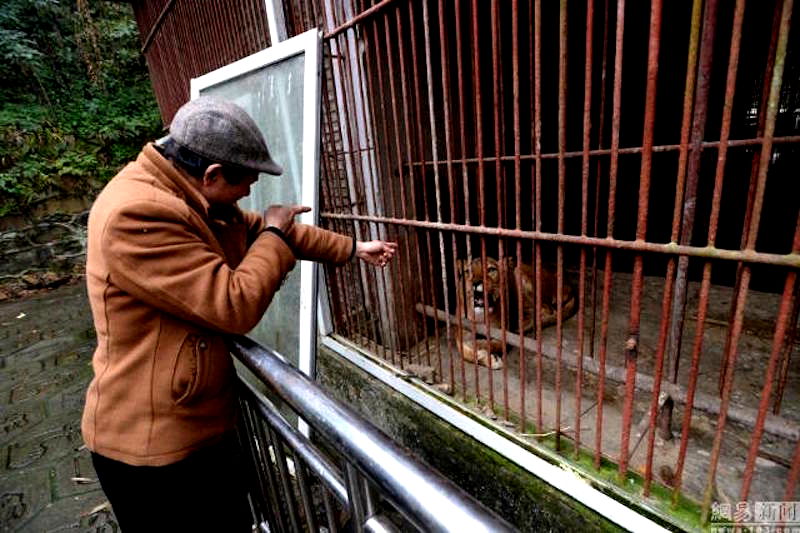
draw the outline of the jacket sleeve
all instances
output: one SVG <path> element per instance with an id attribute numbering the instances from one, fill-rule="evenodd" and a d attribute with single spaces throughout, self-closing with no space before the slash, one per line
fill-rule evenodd
<path id="1" fill-rule="evenodd" d="M 190 322 L 227 333 L 245 333 L 253 328 L 264 313 L 287 273 L 294 267 L 295 259 L 292 250 L 278 237 L 265 231 L 259 234 L 236 269 L 231 269 L 220 252 L 203 239 L 202 230 L 193 225 L 184 213 L 167 205 L 151 201 L 141 201 L 123 205 L 110 216 L 103 230 L 101 245 L 112 283 L 132 295 L 153 306 Z"/>
<path id="2" fill-rule="evenodd" d="M 298 259 L 339 265 L 345 263 L 354 256 L 356 241 L 351 237 L 317 227 L 308 225 L 295 223 L 286 236 L 286 241 Z M 249 234 L 254 235 L 265 230 L 266 226 L 261 216 L 253 212 L 245 211 L 244 215 Z"/>
<path id="3" fill-rule="evenodd" d="M 294 251 L 298 259 L 342 265 L 354 256 L 356 243 L 354 238 L 314 226 L 295 223 L 287 235 L 287 241 Z"/>

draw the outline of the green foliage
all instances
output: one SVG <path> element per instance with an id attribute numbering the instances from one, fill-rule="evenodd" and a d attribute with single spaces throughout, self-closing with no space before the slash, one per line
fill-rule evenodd
<path id="1" fill-rule="evenodd" d="M 4 81 L 0 88 L 0 215 L 24 212 L 46 197 L 81 196 L 93 193 L 117 172 L 119 168 L 136 155 L 145 142 L 161 134 L 161 121 L 140 50 L 137 27 L 129 4 L 120 2 L 102 2 L 83 0 L 4 0 L 0 5 L 0 75 Z"/>

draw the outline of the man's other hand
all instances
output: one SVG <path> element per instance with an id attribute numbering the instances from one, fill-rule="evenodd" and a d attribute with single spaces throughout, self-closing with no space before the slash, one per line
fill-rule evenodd
<path id="1" fill-rule="evenodd" d="M 359 241 L 356 245 L 356 256 L 370 264 L 383 267 L 394 257 L 398 247 L 397 243 L 391 242 L 387 242 L 380 240 L 374 240 L 365 242 Z"/>
<path id="2" fill-rule="evenodd" d="M 281 230 L 284 234 L 288 234 L 292 227 L 296 216 L 302 213 L 311 211 L 311 207 L 296 205 L 271 205 L 264 213 L 264 220 L 267 227 L 273 226 Z"/>

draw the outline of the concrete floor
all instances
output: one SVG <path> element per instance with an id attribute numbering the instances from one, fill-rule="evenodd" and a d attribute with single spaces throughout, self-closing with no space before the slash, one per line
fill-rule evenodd
<path id="1" fill-rule="evenodd" d="M 724 430 L 719 464 L 713 485 L 713 501 L 735 505 L 738 501 L 753 426 L 743 420 L 757 411 L 771 348 L 780 295 L 750 291 L 735 371 L 731 407 L 738 414 L 729 417 Z M 485 406 L 477 411 L 509 429 L 516 427 L 506 421 L 506 404 L 510 419 L 516 421 L 521 410 L 520 349 L 508 345 L 506 369 L 490 371 L 480 366 L 476 374 L 475 365 L 464 363 L 465 382 L 454 340 L 447 341 L 444 324 L 440 324 L 438 351 L 432 335 L 426 349 L 423 343 L 410 350 L 412 362 L 421 361 L 425 367 L 429 354 L 435 375 L 431 382 L 450 382 L 450 355 L 455 357 L 453 362 L 455 381 L 451 384 L 455 398 L 476 397 L 476 381 L 482 403 L 489 402 L 490 379 L 495 408 L 493 414 Z M 764 432 L 749 497 L 750 501 L 782 501 L 797 438 L 785 437 L 800 428 L 800 369 L 794 364 L 790 371 L 779 418 L 768 417 L 772 428 L 778 427 L 784 435 Z M 700 365 L 697 391 L 711 404 L 719 404 L 718 377 L 727 331 L 727 320 L 732 294 L 731 288 L 712 286 Z M 708 482 L 710 455 L 717 425 L 717 415 L 711 412 L 694 409 L 682 483 L 684 494 L 700 502 Z M 663 278 L 646 278 L 642 298 L 642 312 L 637 371 L 639 375 L 652 376 L 658 339 L 663 291 Z M 615 274 L 610 306 L 607 365 L 624 369 L 624 346 L 628 336 L 631 279 L 629 274 Z M 574 436 L 575 418 L 575 368 L 577 351 L 577 316 L 564 322 L 561 385 L 561 428 L 567 435 Z M 621 449 L 622 409 L 624 394 L 623 378 L 616 381 L 607 375 L 603 405 L 602 454 L 615 462 Z M 543 423 L 537 432 L 551 432 L 556 426 L 555 356 L 556 336 L 555 326 L 543 330 L 543 362 L 541 407 Z M 630 470 L 644 474 L 647 450 L 647 429 L 651 392 L 636 390 L 630 440 Z M 655 482 L 668 486 L 672 481 L 670 475 L 678 457 L 684 405 L 677 403 L 671 428 L 675 438 L 666 441 L 656 437 L 653 468 Z M 596 439 L 597 375 L 585 371 L 581 407 L 581 442 L 593 454 Z M 694 333 L 699 284 L 690 283 L 678 384 L 687 387 Z M 536 423 L 538 405 L 535 370 L 537 361 L 532 349 L 526 349 L 525 410 L 527 423 Z M 594 353 L 598 357 L 600 340 L 600 309 L 599 305 Z M 589 356 L 589 314 L 587 310 L 584 356 Z M 437 371 L 440 353 L 442 374 Z"/>

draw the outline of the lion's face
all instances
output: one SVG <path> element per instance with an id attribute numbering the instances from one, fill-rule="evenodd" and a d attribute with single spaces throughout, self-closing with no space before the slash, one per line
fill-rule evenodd
<path id="1" fill-rule="evenodd" d="M 485 276 L 482 262 L 479 257 L 469 262 L 457 260 L 457 268 L 462 287 L 462 293 L 466 318 L 476 321 L 482 321 L 487 315 L 491 318 L 499 310 L 500 300 L 500 271 L 498 263 L 495 259 L 487 258 Z"/>

